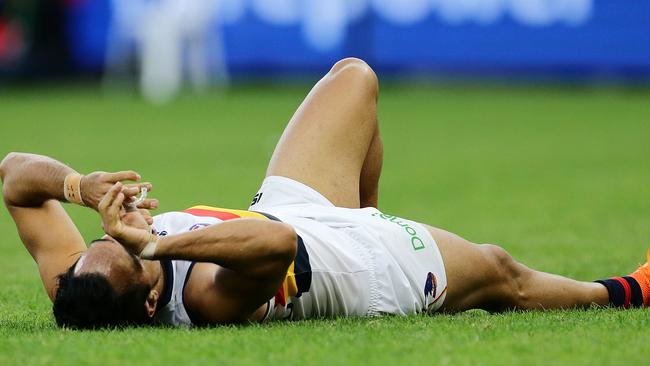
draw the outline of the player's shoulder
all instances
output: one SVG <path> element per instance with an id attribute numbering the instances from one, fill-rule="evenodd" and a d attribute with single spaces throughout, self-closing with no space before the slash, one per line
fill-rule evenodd
<path id="1" fill-rule="evenodd" d="M 188 214 L 184 212 L 180 211 L 169 211 L 167 212 L 161 213 L 154 216 L 153 215 L 154 220 L 165 220 L 182 218 L 187 216 Z"/>
<path id="2" fill-rule="evenodd" d="M 168 235 L 195 230 L 207 226 L 215 224 L 222 221 L 215 218 L 209 217 L 201 217 L 180 211 L 172 211 L 160 214 L 153 217 L 153 227 L 159 234 Z"/>

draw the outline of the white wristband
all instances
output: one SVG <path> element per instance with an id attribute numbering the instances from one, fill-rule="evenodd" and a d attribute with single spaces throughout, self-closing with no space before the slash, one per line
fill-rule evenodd
<path id="1" fill-rule="evenodd" d="M 153 259 L 154 256 L 157 248 L 158 242 L 158 236 L 153 234 L 151 235 L 154 237 L 152 241 L 148 243 L 140 253 L 138 258 L 145 259 Z"/>

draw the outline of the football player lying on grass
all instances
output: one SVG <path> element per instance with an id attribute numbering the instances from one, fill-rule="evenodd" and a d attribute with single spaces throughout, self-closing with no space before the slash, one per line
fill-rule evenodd
<path id="1" fill-rule="evenodd" d="M 163 323 L 177 325 L 207 325 L 321 317 L 453 312 L 476 308 L 488 310 L 582 308 L 597 304 L 628 308 L 650 305 L 650 274 L 647 263 L 630 275 L 593 282 L 583 282 L 531 269 L 515 260 L 498 245 L 471 243 L 455 234 L 417 222 L 385 214 L 378 209 L 378 187 L 383 151 L 376 116 L 378 81 L 370 67 L 358 58 L 341 60 L 314 86 L 285 129 L 268 166 L 267 174 L 248 211 L 200 206 L 150 217 L 148 209 L 157 208 L 157 201 L 149 198 L 133 204 L 139 192 L 152 189 L 149 183 L 123 183 L 141 179 L 135 172 L 77 174 L 75 170 L 49 157 L 14 152 L 6 156 L 0 165 L 4 202 L 15 222 L 22 241 L 38 265 L 41 279 L 52 302 L 57 325 L 73 328 L 90 328 Z M 88 246 L 60 202 L 74 202 L 99 212 L 106 235 Z"/>

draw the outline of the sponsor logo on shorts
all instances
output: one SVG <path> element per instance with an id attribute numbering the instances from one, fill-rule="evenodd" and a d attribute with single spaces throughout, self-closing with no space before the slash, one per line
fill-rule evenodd
<path id="1" fill-rule="evenodd" d="M 376 212 L 371 215 L 377 217 L 378 217 L 386 221 L 390 222 L 403 228 L 406 233 L 410 236 L 410 241 L 412 246 L 414 250 L 418 250 L 425 249 L 425 245 L 423 241 L 419 236 L 415 228 L 414 228 L 407 222 L 398 217 L 392 215 L 388 215 L 378 212 Z"/>
<path id="2" fill-rule="evenodd" d="M 425 282 L 424 292 L 425 300 L 427 307 L 431 306 L 435 301 L 437 293 L 437 281 L 436 276 L 430 272 L 427 274 L 427 278 Z"/>
<path id="3" fill-rule="evenodd" d="M 200 229 L 211 225 L 207 223 L 198 223 L 191 226 L 188 231 L 192 231 Z"/>
<path id="4" fill-rule="evenodd" d="M 253 198 L 250 206 L 252 206 L 258 203 L 262 199 L 263 193 L 264 192 L 258 192 Z"/>

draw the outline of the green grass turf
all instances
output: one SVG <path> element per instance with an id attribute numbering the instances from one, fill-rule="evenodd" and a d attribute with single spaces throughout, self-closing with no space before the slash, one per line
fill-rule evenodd
<path id="1" fill-rule="evenodd" d="M 385 146 L 385 160 L 379 205 L 383 211 L 448 229 L 477 242 L 499 243 L 526 264 L 539 269 L 587 280 L 626 273 L 644 261 L 649 238 L 650 91 L 506 87 L 391 87 L 385 88 L 380 100 L 380 120 Z M 21 245 L 6 210 L 0 212 L 0 365 L 37 364 L 118 364 L 143 361 L 150 364 L 218 364 L 222 365 L 299 364 L 473 365 L 478 364 L 647 364 L 650 312 L 642 310 L 624 311 L 597 309 L 585 311 L 518 312 L 495 315 L 474 311 L 454 316 L 447 315 L 326 320 L 206 329 L 141 329 L 83 332 L 56 329 L 33 262 Z M 186 96 L 168 106 L 154 107 L 128 96 L 104 96 L 88 88 L 26 89 L 0 92 L 0 156 L 14 150 L 52 155 L 82 171 L 134 169 L 155 184 L 155 194 L 161 201 L 161 211 L 181 209 L 199 203 L 245 209 L 263 177 L 266 163 L 285 124 L 309 87 L 294 86 L 285 88 L 241 88 L 225 93 L 198 97 Z M 79 207 L 68 208 L 87 241 L 102 235 L 97 216 Z"/>

